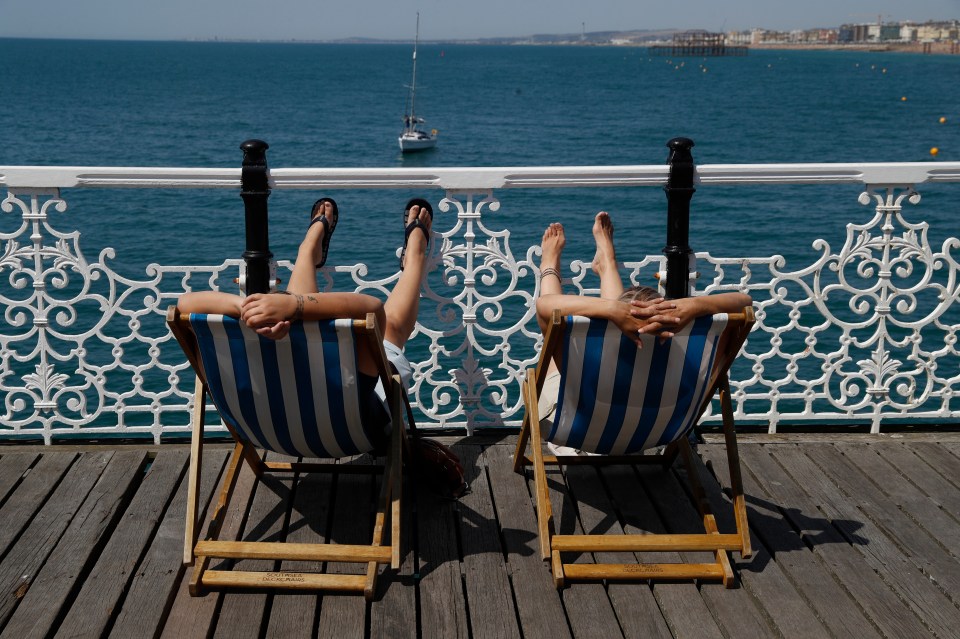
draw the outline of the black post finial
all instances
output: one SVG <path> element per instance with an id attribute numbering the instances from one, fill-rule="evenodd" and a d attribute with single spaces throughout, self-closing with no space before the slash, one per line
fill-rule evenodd
<path id="1" fill-rule="evenodd" d="M 689 224 L 690 202 L 695 190 L 693 186 L 695 167 L 691 152 L 694 142 L 688 138 L 679 137 L 670 140 L 666 145 L 671 149 L 667 162 L 670 168 L 667 184 L 664 188 L 668 203 L 667 242 L 663 252 L 666 257 L 666 281 L 664 285 L 665 295 L 669 300 L 689 296 L 689 284 L 692 250 L 689 245 Z"/>
<path id="2" fill-rule="evenodd" d="M 269 249 L 268 216 L 267 198 L 270 194 L 266 150 L 270 147 L 263 140 L 251 139 L 242 143 L 240 147 L 244 154 L 242 165 L 241 182 L 241 194 L 245 209 L 246 248 L 242 256 L 246 265 L 245 294 L 269 293 L 271 276 L 271 260 L 273 256 Z"/>

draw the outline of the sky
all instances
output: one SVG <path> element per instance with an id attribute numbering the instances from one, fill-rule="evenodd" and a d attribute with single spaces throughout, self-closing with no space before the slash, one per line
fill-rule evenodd
<path id="1" fill-rule="evenodd" d="M 756 27 L 783 30 L 838 26 L 843 23 L 911 20 L 919 22 L 960 18 L 960 0 L 809 0 L 787 2 L 772 0 L 510 0 L 41 0 L 0 0 L 0 37 L 127 39 L 206 39 L 331 40 L 356 37 L 399 40 L 412 39 L 417 11 L 421 13 L 421 39 L 429 40 L 519 36 L 617 30 L 672 29 L 742 30 Z"/>

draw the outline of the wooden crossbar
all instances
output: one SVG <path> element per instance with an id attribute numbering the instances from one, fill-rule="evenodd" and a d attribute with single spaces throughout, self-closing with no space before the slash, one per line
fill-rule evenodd
<path id="1" fill-rule="evenodd" d="M 739 551 L 741 547 L 741 538 L 739 534 L 668 534 L 646 535 L 625 535 L 554 535 L 551 540 L 551 549 L 562 552 L 606 552 L 711 551 L 718 550 Z"/>
<path id="2" fill-rule="evenodd" d="M 322 590 L 365 591 L 366 575 L 327 574 L 291 572 L 258 572 L 207 570 L 202 575 L 202 586 L 214 588 L 230 587 L 243 588 L 279 588 L 301 590 Z"/>
<path id="3" fill-rule="evenodd" d="M 639 580 L 646 579 L 669 580 L 689 580 L 698 579 L 725 580 L 724 571 L 717 564 L 709 563 L 696 564 L 690 563 L 656 563 L 652 564 L 563 564 L 564 575 L 569 579 L 588 580 Z"/>
<path id="4" fill-rule="evenodd" d="M 387 546 L 377 547 L 365 545 L 331 544 L 324 545 L 299 543 L 216 541 L 205 540 L 197 542 L 195 550 L 197 556 L 238 559 L 268 559 L 302 561 L 334 561 L 363 563 L 371 561 L 385 563 L 391 560 L 391 548 Z"/>

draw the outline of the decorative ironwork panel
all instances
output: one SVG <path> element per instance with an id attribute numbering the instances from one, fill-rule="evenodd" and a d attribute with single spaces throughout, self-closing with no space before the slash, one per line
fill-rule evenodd
<path id="1" fill-rule="evenodd" d="M 759 322 L 731 372 L 735 413 L 741 423 L 763 423 L 773 433 L 786 424 L 868 422 L 876 433 L 885 422 L 900 420 L 958 421 L 960 366 L 957 338 L 960 327 L 959 238 L 951 237 L 940 247 L 930 246 L 927 223 L 910 221 L 909 209 L 921 199 L 912 187 L 869 187 L 858 199 L 868 213 L 866 223 L 849 223 L 843 243 L 837 251 L 823 238 L 812 245 L 818 256 L 802 268 L 788 271 L 785 257 L 715 257 L 699 252 L 697 290 L 707 293 L 736 290 L 752 294 Z M 0 426 L 15 436 L 53 438 L 72 435 L 151 436 L 186 434 L 194 378 L 162 320 L 167 306 L 186 290 L 236 289 L 239 259 L 208 266 L 149 265 L 142 280 L 121 276 L 112 265 L 116 251 L 108 247 L 91 259 L 82 252 L 79 231 L 60 231 L 56 222 L 68 207 L 57 188 L 10 187 L 0 206 L 0 304 L 4 310 L 0 336 Z M 423 425 L 475 428 L 519 425 L 523 411 L 518 385 L 526 368 L 533 365 L 542 339 L 533 313 L 538 287 L 538 246 L 511 247 L 508 215 L 490 188 L 448 189 L 438 207 L 446 224 L 435 224 L 417 329 L 406 347 L 415 371 L 411 396 Z M 320 290 L 349 289 L 385 297 L 400 274 L 369 280 L 366 264 L 322 269 Z M 575 260 L 564 275 L 567 290 L 596 295 L 589 263 Z M 630 282 L 649 284 L 664 267 L 661 255 L 623 265 Z"/>
<path id="2" fill-rule="evenodd" d="M 921 196 L 911 188 L 871 187 L 859 196 L 859 204 L 875 206 L 871 219 L 863 224 L 848 223 L 844 245 L 835 253 L 825 239 L 815 241 L 813 248 L 821 253 L 814 263 L 795 271 L 784 270 L 785 258 L 715 259 L 706 254 L 698 255 L 702 269 L 707 263 L 713 270 L 704 273 L 700 282 L 705 293 L 739 289 L 752 295 L 758 322 L 732 372 L 733 399 L 737 418 L 769 424 L 769 431 L 775 433 L 780 422 L 870 422 L 872 432 L 878 432 L 882 421 L 903 418 L 943 421 L 960 418 L 956 396 L 960 379 L 960 355 L 956 339 L 960 328 L 960 287 L 956 252 L 960 247 L 960 238 L 950 237 L 937 252 L 928 240 L 928 223 L 910 223 L 902 208 L 904 203 L 918 204 Z"/>

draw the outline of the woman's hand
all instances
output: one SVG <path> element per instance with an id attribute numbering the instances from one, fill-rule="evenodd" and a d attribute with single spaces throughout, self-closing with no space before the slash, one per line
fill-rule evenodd
<path id="1" fill-rule="evenodd" d="M 672 321 L 670 314 L 675 304 L 659 298 L 651 301 L 634 301 L 629 303 L 618 301 L 613 302 L 613 310 L 609 317 L 627 337 L 631 339 L 638 347 L 642 347 L 640 336 L 647 333 L 655 333 L 660 331 L 662 326 L 671 325 Z"/>
<path id="2" fill-rule="evenodd" d="M 289 330 L 289 319 L 293 317 L 297 309 L 297 299 L 295 295 L 275 294 L 254 294 L 245 298 L 241 304 L 241 320 L 254 329 L 270 328 L 275 334 L 281 330 Z M 279 324 L 287 322 L 286 329 L 276 328 Z M 265 336 L 272 337 L 269 333 Z"/>
<path id="3" fill-rule="evenodd" d="M 290 330 L 290 321 L 282 321 L 275 324 L 254 329 L 258 334 L 269 339 L 278 340 L 282 339 L 288 335 Z"/>
<path id="4" fill-rule="evenodd" d="M 661 336 L 661 342 L 672 336 L 683 325 L 678 310 L 677 304 L 673 301 L 668 301 L 663 298 L 645 301 L 639 300 L 630 301 L 630 315 L 642 322 L 642 326 L 637 330 L 638 334 L 655 334 Z"/>

